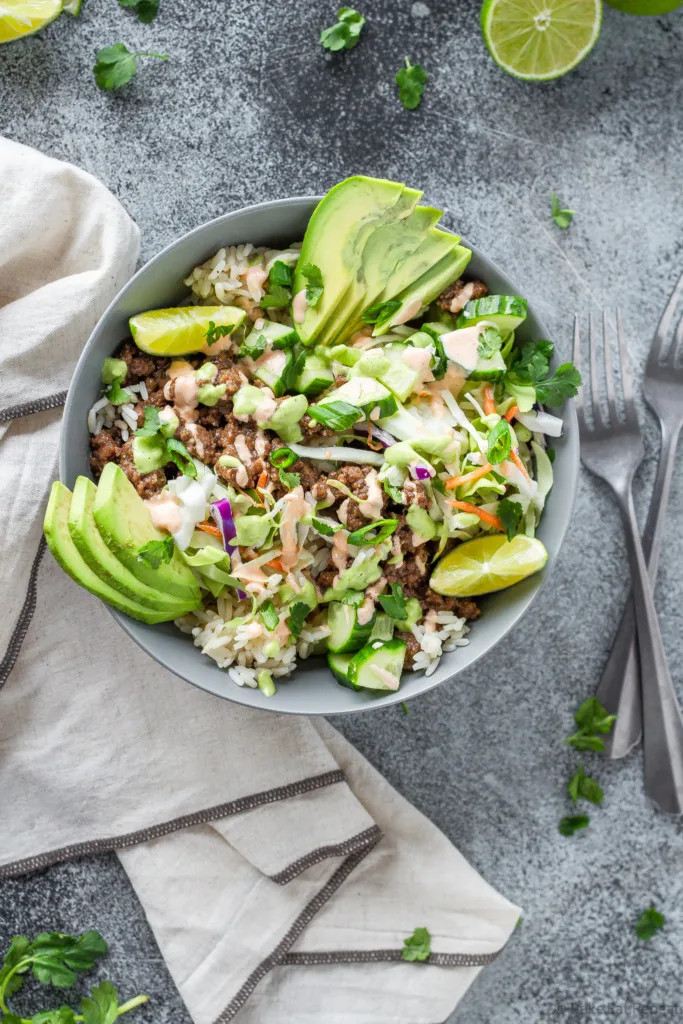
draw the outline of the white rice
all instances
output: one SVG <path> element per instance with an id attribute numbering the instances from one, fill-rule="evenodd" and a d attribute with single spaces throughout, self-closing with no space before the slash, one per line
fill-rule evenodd
<path id="1" fill-rule="evenodd" d="M 275 262 L 279 260 L 293 267 L 299 258 L 300 243 L 293 244 L 283 251 L 262 247 L 255 247 L 250 243 L 222 248 L 206 262 L 195 268 L 184 282 L 192 291 L 193 302 L 201 304 L 221 304 L 241 306 L 251 312 L 253 304 L 257 304 L 266 292 L 262 285 L 247 286 L 247 272 L 256 265 L 267 273 Z M 267 311 L 270 319 L 280 319 L 288 314 L 279 309 L 271 308 Z"/>

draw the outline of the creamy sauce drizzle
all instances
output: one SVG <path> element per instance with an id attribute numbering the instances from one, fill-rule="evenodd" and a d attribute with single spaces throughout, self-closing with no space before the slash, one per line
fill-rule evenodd
<path id="1" fill-rule="evenodd" d="M 237 454 L 242 463 L 247 466 L 251 465 L 252 461 L 252 456 L 243 434 L 238 434 L 235 438 L 234 443 Z"/>
<path id="2" fill-rule="evenodd" d="M 386 688 L 394 691 L 398 689 L 399 683 L 399 679 L 390 673 L 387 669 L 373 665 L 370 670 L 384 685 Z"/>
<path id="3" fill-rule="evenodd" d="M 263 285 L 268 277 L 268 272 L 261 266 L 257 265 L 247 269 L 244 274 L 245 284 L 251 295 L 252 299 L 257 302 L 261 299 L 263 292 Z"/>
<path id="4" fill-rule="evenodd" d="M 178 499 L 168 491 L 162 491 L 145 502 L 150 512 L 153 525 L 158 529 L 173 533 L 177 532 L 182 527 L 182 516 Z"/>
<path id="5" fill-rule="evenodd" d="M 412 319 L 418 313 L 422 306 L 422 302 L 419 298 L 415 298 L 406 306 L 403 312 L 392 320 L 392 325 L 396 325 L 403 324 Z"/>
<path id="6" fill-rule="evenodd" d="M 471 298 L 474 290 L 474 283 L 470 282 L 464 286 L 461 292 L 453 298 L 450 307 L 450 312 L 455 313 L 460 312 Z"/>
<path id="7" fill-rule="evenodd" d="M 375 470 L 370 470 L 366 477 L 366 482 L 368 490 L 368 497 L 363 501 L 359 502 L 359 510 L 366 518 L 373 519 L 379 519 L 382 513 L 383 493 Z"/>
<path id="8" fill-rule="evenodd" d="M 306 290 L 304 288 L 294 296 L 292 303 L 292 315 L 295 322 L 299 324 L 303 322 L 308 307 L 308 303 L 306 299 Z"/>
<path id="9" fill-rule="evenodd" d="M 486 321 L 482 321 L 472 327 L 462 328 L 442 335 L 441 340 L 446 356 L 469 372 L 475 369 L 478 361 L 478 349 L 480 336 L 486 328 L 496 326 Z"/>
<path id="10" fill-rule="evenodd" d="M 332 547 L 331 560 L 334 566 L 340 574 L 346 567 L 348 552 L 348 533 L 344 530 L 339 530 L 334 535 Z"/>
<path id="11" fill-rule="evenodd" d="M 430 368 L 431 357 L 432 353 L 429 349 L 425 348 L 408 347 L 404 352 L 401 360 L 417 375 L 416 386 L 420 389 L 425 383 L 434 382 L 434 377 Z"/>
<path id="12" fill-rule="evenodd" d="M 366 591 L 366 596 L 363 603 L 359 609 L 357 615 L 357 620 L 360 625 L 365 625 L 369 623 L 374 613 L 376 600 L 386 586 L 386 580 L 383 576 Z"/>
<path id="13" fill-rule="evenodd" d="M 175 412 L 182 423 L 193 423 L 198 419 L 197 404 L 198 383 L 194 375 L 194 371 L 190 363 L 184 360 L 174 360 L 168 369 L 167 374 L 170 379 L 164 387 L 164 395 L 167 400 L 171 400 L 171 382 L 174 382 L 174 390 L 173 399 Z"/>
<path id="14" fill-rule="evenodd" d="M 310 512 L 310 507 L 304 499 L 303 487 L 299 485 L 291 492 L 284 497 L 286 504 L 281 520 L 280 532 L 283 550 L 280 559 L 282 565 L 285 570 L 293 569 L 298 561 L 297 524 L 302 518 Z"/>

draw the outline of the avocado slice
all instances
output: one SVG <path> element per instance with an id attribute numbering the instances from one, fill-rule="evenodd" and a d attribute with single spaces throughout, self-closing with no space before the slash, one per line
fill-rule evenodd
<path id="1" fill-rule="evenodd" d="M 450 253 L 398 295 L 401 305 L 392 318 L 377 326 L 373 332 L 373 337 L 385 334 L 393 326 L 416 316 L 421 307 L 430 303 L 441 293 L 446 286 L 461 275 L 471 258 L 471 250 L 457 244 Z"/>
<path id="2" fill-rule="evenodd" d="M 63 570 L 78 584 L 111 606 L 137 620 L 151 624 L 170 620 L 175 617 L 175 613 L 151 609 L 131 599 L 112 587 L 97 575 L 82 558 L 71 537 L 68 524 L 71 493 L 60 481 L 55 481 L 52 487 L 44 522 L 44 533 L 49 549 Z"/>
<path id="3" fill-rule="evenodd" d="M 191 570 L 176 549 L 170 562 L 162 564 L 153 569 L 145 565 L 138 557 L 139 550 L 149 541 L 165 539 L 167 535 L 153 527 L 150 512 L 119 465 L 109 462 L 103 469 L 92 510 L 96 525 L 106 545 L 136 578 L 153 589 L 160 590 L 194 607 L 199 600 L 199 586 Z"/>
<path id="4" fill-rule="evenodd" d="M 395 219 L 394 210 L 404 191 L 404 184 L 354 175 L 333 187 L 320 202 L 313 213 L 306 230 L 300 256 L 293 276 L 293 296 L 305 289 L 308 284 L 302 270 L 308 263 L 317 266 L 322 273 L 323 293 L 316 306 L 307 308 L 302 322 L 295 325 L 302 343 L 309 345 L 315 343 L 331 316 L 353 286 L 367 239 L 376 228 Z M 412 211 L 404 206 L 400 211 L 406 217 Z"/>
<path id="5" fill-rule="evenodd" d="M 162 591 L 151 587 L 137 579 L 116 557 L 104 542 L 95 522 L 92 510 L 97 492 L 95 484 L 88 477 L 80 476 L 76 481 L 69 509 L 68 526 L 73 542 L 86 563 L 103 581 L 128 598 L 148 608 L 168 613 L 169 617 L 176 618 L 200 607 L 201 601 L 182 601 L 166 594 Z"/>

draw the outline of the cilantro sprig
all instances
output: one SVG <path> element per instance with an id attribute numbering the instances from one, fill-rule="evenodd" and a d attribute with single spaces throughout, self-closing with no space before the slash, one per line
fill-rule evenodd
<path id="1" fill-rule="evenodd" d="M 209 322 L 209 326 L 205 334 L 205 340 L 209 348 L 221 338 L 229 336 L 235 329 L 235 325 L 216 325 L 211 319 Z"/>
<path id="2" fill-rule="evenodd" d="M 150 569 L 156 569 L 161 565 L 170 562 L 173 557 L 175 547 L 173 537 L 170 535 L 161 540 L 153 540 L 148 542 L 139 549 L 137 553 L 137 558 Z"/>
<path id="3" fill-rule="evenodd" d="M 274 284 L 271 280 L 269 292 L 265 293 L 259 301 L 259 305 L 263 308 L 283 308 L 289 305 L 291 298 L 291 293 L 290 289 L 279 284 Z"/>
<path id="4" fill-rule="evenodd" d="M 642 912 L 635 923 L 634 929 L 638 938 L 643 941 L 648 941 L 653 938 L 656 933 L 663 928 L 666 922 L 665 916 L 660 912 L 658 912 L 652 903 L 649 908 Z"/>
<path id="5" fill-rule="evenodd" d="M 507 459 L 510 454 L 512 446 L 512 436 L 509 424 L 506 419 L 501 419 L 492 427 L 487 436 L 487 452 L 486 457 L 493 466 L 501 463 Z"/>
<path id="6" fill-rule="evenodd" d="M 529 343 L 524 346 L 517 361 L 512 366 L 507 378 L 512 384 L 525 385 L 535 387 L 537 401 L 543 405 L 554 406 L 562 404 L 565 399 L 575 396 L 582 382 L 580 373 L 571 362 L 563 363 L 554 373 L 550 374 L 550 361 L 554 349 L 553 342 L 546 340 L 533 343 Z"/>
<path id="7" fill-rule="evenodd" d="M 551 193 L 552 217 L 558 227 L 562 229 L 567 229 L 572 221 L 576 211 L 565 208 L 561 208 L 558 198 L 555 193 Z"/>
<path id="8" fill-rule="evenodd" d="M 512 540 L 517 535 L 523 515 L 523 507 L 519 502 L 513 501 L 507 498 L 503 498 L 498 504 L 497 513 L 505 530 L 508 540 Z"/>
<path id="9" fill-rule="evenodd" d="M 128 83 L 137 74 L 137 57 L 152 57 L 165 61 L 169 60 L 167 55 L 150 52 L 130 52 L 125 44 L 119 42 L 99 50 L 96 54 L 96 63 L 93 67 L 96 83 L 102 90 L 111 90 L 119 88 Z"/>
<path id="10" fill-rule="evenodd" d="M 363 312 L 361 316 L 362 321 L 367 324 L 379 324 L 391 318 L 395 312 L 397 312 L 401 305 L 400 299 L 391 299 L 384 302 L 377 303 L 366 308 Z"/>
<path id="11" fill-rule="evenodd" d="M 322 296 L 324 289 L 322 273 L 319 267 L 310 263 L 304 265 L 301 269 L 302 274 L 306 280 L 307 284 L 306 289 L 306 300 L 309 307 L 315 307 Z"/>
<path id="12" fill-rule="evenodd" d="M 558 830 L 562 836 L 569 837 L 575 834 L 575 832 L 583 829 L 589 826 L 590 820 L 587 815 L 574 815 L 563 818 L 558 826 Z"/>
<path id="13" fill-rule="evenodd" d="M 289 628 L 292 634 L 295 638 L 299 637 L 303 628 L 303 624 L 311 609 L 306 603 L 298 601 L 292 604 L 289 615 L 286 621 Z"/>
<path id="14" fill-rule="evenodd" d="M 425 961 L 429 958 L 431 951 L 431 935 L 427 928 L 422 927 L 414 930 L 413 934 L 404 940 L 404 947 L 402 951 L 402 956 L 403 960 L 411 962 L 420 961 Z"/>
<path id="15" fill-rule="evenodd" d="M 367 20 L 359 12 L 349 7 L 341 7 L 338 12 L 338 21 L 333 25 L 323 30 L 320 36 L 320 42 L 323 47 L 333 52 L 352 49 L 358 44 L 362 30 Z"/>
<path id="16" fill-rule="evenodd" d="M 120 6 L 129 9 L 134 9 L 140 22 L 147 24 L 152 22 L 157 17 L 159 6 L 159 0 L 118 0 Z"/>
<path id="17" fill-rule="evenodd" d="M 567 785 L 567 790 L 576 807 L 579 799 L 584 799 L 599 806 L 603 800 L 603 791 L 599 783 L 589 776 L 585 775 L 581 761 L 577 770 L 570 779 Z"/>
<path id="18" fill-rule="evenodd" d="M 601 706 L 597 698 L 593 696 L 584 701 L 575 713 L 574 718 L 579 729 L 564 741 L 578 751 L 592 751 L 603 752 L 605 748 L 601 736 L 609 733 L 616 719 L 616 715 L 610 714 Z"/>
<path id="19" fill-rule="evenodd" d="M 159 415 L 158 409 L 154 406 L 146 406 L 144 409 L 144 419 L 143 426 L 135 429 L 135 436 L 142 437 L 152 437 L 161 431 L 162 426 Z"/>
<path id="20" fill-rule="evenodd" d="M 479 336 L 479 340 L 477 352 L 480 357 L 484 359 L 490 359 L 495 353 L 501 349 L 503 340 L 500 331 L 494 327 L 486 327 Z"/>
<path id="21" fill-rule="evenodd" d="M 56 1009 L 40 1012 L 28 1019 L 11 1013 L 6 1001 L 21 989 L 29 971 L 39 982 L 59 988 L 69 988 L 76 982 L 78 973 L 90 970 L 107 951 L 107 944 L 98 932 L 92 930 L 77 936 L 60 933 L 41 933 L 32 940 L 20 935 L 13 938 L 0 968 L 0 1012 L 4 1024 L 106 1024 L 112 1024 L 120 1016 L 148 1001 L 148 996 L 140 995 L 120 1005 L 114 986 L 108 980 L 93 988 L 90 996 L 81 1000 L 79 1013 L 64 1005 Z"/>
<path id="22" fill-rule="evenodd" d="M 408 609 L 404 593 L 401 584 L 396 583 L 392 583 L 390 587 L 390 594 L 381 595 L 378 599 L 385 613 L 397 621 L 402 621 L 406 619 L 408 614 Z"/>
<path id="23" fill-rule="evenodd" d="M 424 90 L 424 86 L 428 79 L 427 73 L 420 64 L 411 64 L 410 59 L 405 57 L 405 66 L 398 71 L 395 80 L 398 86 L 398 96 L 405 109 L 414 110 L 420 105 Z"/>

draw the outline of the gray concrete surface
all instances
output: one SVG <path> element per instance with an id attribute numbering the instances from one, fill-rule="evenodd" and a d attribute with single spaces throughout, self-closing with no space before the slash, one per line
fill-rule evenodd
<path id="1" fill-rule="evenodd" d="M 142 27 L 113 0 L 86 0 L 80 20 L 61 19 L 41 35 L 0 50 L 0 131 L 84 167 L 105 181 L 141 225 L 145 259 L 185 230 L 232 207 L 261 199 L 321 191 L 349 173 L 362 172 L 407 180 L 448 211 L 448 221 L 502 265 L 537 303 L 563 353 L 568 354 L 571 312 L 621 304 L 636 365 L 642 362 L 653 324 L 683 263 L 683 207 L 680 188 L 683 14 L 631 19 L 607 8 L 599 46 L 576 72 L 554 84 L 533 87 L 507 78 L 490 60 L 479 36 L 477 2 L 364 0 L 368 29 L 356 51 L 330 58 L 317 45 L 317 34 L 331 19 L 335 4 L 220 0 L 162 0 L 158 22 Z M 571 809 L 563 788 L 578 759 L 561 741 L 572 729 L 572 710 L 595 686 L 624 602 L 628 575 L 617 511 L 601 484 L 583 474 L 571 531 L 539 606 L 502 645 L 465 677 L 411 704 L 409 717 L 394 709 L 336 723 L 392 783 L 438 824 L 491 883 L 526 908 L 524 922 L 497 963 L 487 969 L 451 1018 L 452 1024 L 523 1024 L 680 1021 L 683 938 L 681 824 L 656 815 L 643 796 L 640 754 L 611 765 L 590 754 L 584 760 L 606 791 L 586 833 L 571 840 L 558 835 L 557 821 Z M 135 1019 L 178 1024 L 188 1019 L 115 857 L 83 861 L 0 886 L 0 938 L 46 926 L 68 930 L 96 926 L 113 942 L 107 972 L 126 993 L 147 990 L 155 1006 Z M 683 587 L 683 473 L 675 480 L 657 601 L 675 683 L 683 683 L 680 611 Z M 97 91 L 90 70 L 96 48 L 116 41 L 169 53 L 169 62 L 144 61 L 136 82 L 115 96 Z M 392 78 L 406 53 L 431 74 L 422 107 L 412 114 L 398 105 Z M 667 914 L 667 928 L 649 945 L 635 939 L 632 921 L 653 900 Z M 657 448 L 655 430 L 647 419 L 648 457 L 638 481 L 638 510 L 646 508 Z M 551 190 L 578 212 L 569 231 L 559 232 L 548 215 Z"/>

